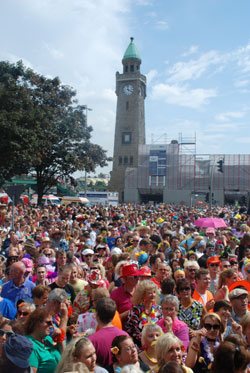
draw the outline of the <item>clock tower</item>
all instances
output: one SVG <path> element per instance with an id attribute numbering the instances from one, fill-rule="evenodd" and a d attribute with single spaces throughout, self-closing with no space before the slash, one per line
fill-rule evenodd
<path id="1" fill-rule="evenodd" d="M 141 59 L 132 39 L 122 59 L 123 69 L 123 73 L 116 72 L 116 92 L 117 98 L 116 121 L 113 160 L 113 168 L 111 173 L 110 190 L 119 192 L 119 200 L 121 203 L 124 199 L 125 175 L 126 168 L 133 168 L 138 167 L 138 153 L 140 144 L 145 144 L 145 121 L 144 102 L 146 95 L 146 77 L 140 73 Z"/>

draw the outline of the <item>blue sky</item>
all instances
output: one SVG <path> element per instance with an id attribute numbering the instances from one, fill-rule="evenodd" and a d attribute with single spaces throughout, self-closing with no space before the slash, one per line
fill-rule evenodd
<path id="1" fill-rule="evenodd" d="M 196 135 L 197 153 L 249 153 L 250 137 L 250 28 L 249 24 L 250 4 L 249 0 L 183 0 L 179 1 L 165 0 L 13 0 L 0 2 L 0 59 L 15 62 L 21 58 L 25 65 L 49 77 L 59 76 L 62 82 L 76 88 L 79 103 L 86 104 L 94 110 L 88 113 L 88 120 L 94 129 L 92 140 L 108 150 L 109 155 L 113 155 L 113 143 L 115 124 L 116 96 L 114 92 L 115 86 L 115 72 L 122 70 L 121 60 L 132 36 L 142 59 L 141 72 L 147 76 L 147 97 L 145 101 L 147 143 L 150 143 L 153 135 L 155 140 L 166 133 L 168 139 L 178 139 L 178 135 L 181 131 L 184 138 Z M 111 165 L 104 172 L 111 170 Z"/>

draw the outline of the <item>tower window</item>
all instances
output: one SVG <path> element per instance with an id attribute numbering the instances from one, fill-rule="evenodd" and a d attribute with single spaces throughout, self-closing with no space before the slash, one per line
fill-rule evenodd
<path id="1" fill-rule="evenodd" d="M 126 105 L 126 110 L 130 109 L 129 108 L 129 102 L 127 100 Z"/>
<path id="2" fill-rule="evenodd" d="M 133 72 L 134 72 L 134 65 L 130 65 L 130 71 Z"/>
<path id="3" fill-rule="evenodd" d="M 123 157 L 119 156 L 118 163 L 120 166 L 122 163 L 122 158 Z"/>
<path id="4" fill-rule="evenodd" d="M 124 158 L 124 164 L 128 164 L 128 157 L 126 155 Z"/>
<path id="5" fill-rule="evenodd" d="M 131 144 L 132 140 L 131 132 L 123 132 L 122 135 L 122 144 Z"/>
<path id="6" fill-rule="evenodd" d="M 128 72 L 128 65 L 125 65 L 125 72 Z"/>
<path id="7" fill-rule="evenodd" d="M 139 70 L 139 65 L 138 66 L 137 64 L 136 69 Z"/>
<path id="8" fill-rule="evenodd" d="M 133 156 L 130 156 L 130 165 L 133 165 Z"/>

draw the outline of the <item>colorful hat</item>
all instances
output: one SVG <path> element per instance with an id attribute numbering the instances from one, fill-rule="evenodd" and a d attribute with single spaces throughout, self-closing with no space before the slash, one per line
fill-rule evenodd
<path id="1" fill-rule="evenodd" d="M 207 264 L 218 264 L 216 263 L 220 264 L 221 264 L 221 263 L 218 257 L 214 256 L 212 256 L 207 259 Z"/>
<path id="2" fill-rule="evenodd" d="M 133 277 L 134 276 L 140 276 L 140 270 L 139 272 L 137 265 L 135 263 L 131 263 L 133 264 L 124 265 L 122 269 L 122 276 L 121 274 L 120 278 L 131 276 Z"/>
<path id="3" fill-rule="evenodd" d="M 87 277 L 87 280 L 89 283 L 97 285 L 101 287 L 105 287 L 105 283 L 104 280 L 103 280 L 99 269 L 91 269 Z"/>
<path id="4" fill-rule="evenodd" d="M 87 249 L 83 250 L 81 254 L 84 256 L 87 255 L 94 255 L 94 251 L 91 249 Z"/>
<path id="5" fill-rule="evenodd" d="M 149 267 L 145 266 L 143 267 L 141 267 L 139 271 L 140 272 L 140 276 L 145 277 L 150 277 L 152 276 L 151 269 Z"/>
<path id="6" fill-rule="evenodd" d="M 24 258 L 21 260 L 24 265 L 25 265 L 27 273 L 28 272 L 32 272 L 33 268 L 33 262 L 32 260 L 27 258 Z"/>
<path id="7" fill-rule="evenodd" d="M 206 229 L 206 234 L 207 234 L 211 233 L 215 235 L 215 231 L 214 228 L 210 227 Z"/>

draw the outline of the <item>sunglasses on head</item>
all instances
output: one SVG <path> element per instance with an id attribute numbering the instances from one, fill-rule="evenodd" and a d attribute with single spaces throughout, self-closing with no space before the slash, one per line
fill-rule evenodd
<path id="1" fill-rule="evenodd" d="M 211 263 L 210 266 L 213 267 L 219 267 L 219 263 Z"/>
<path id="2" fill-rule="evenodd" d="M 206 328 L 209 332 L 211 329 L 215 330 L 219 330 L 220 329 L 220 325 L 216 324 L 214 325 L 206 323 L 204 324 L 205 330 Z"/>
<path id="3" fill-rule="evenodd" d="M 11 336 L 12 335 L 14 335 L 14 333 L 9 331 L 6 331 L 2 329 L 0 329 L 0 337 L 3 337 L 1 336 L 6 335 L 7 338 Z"/>

